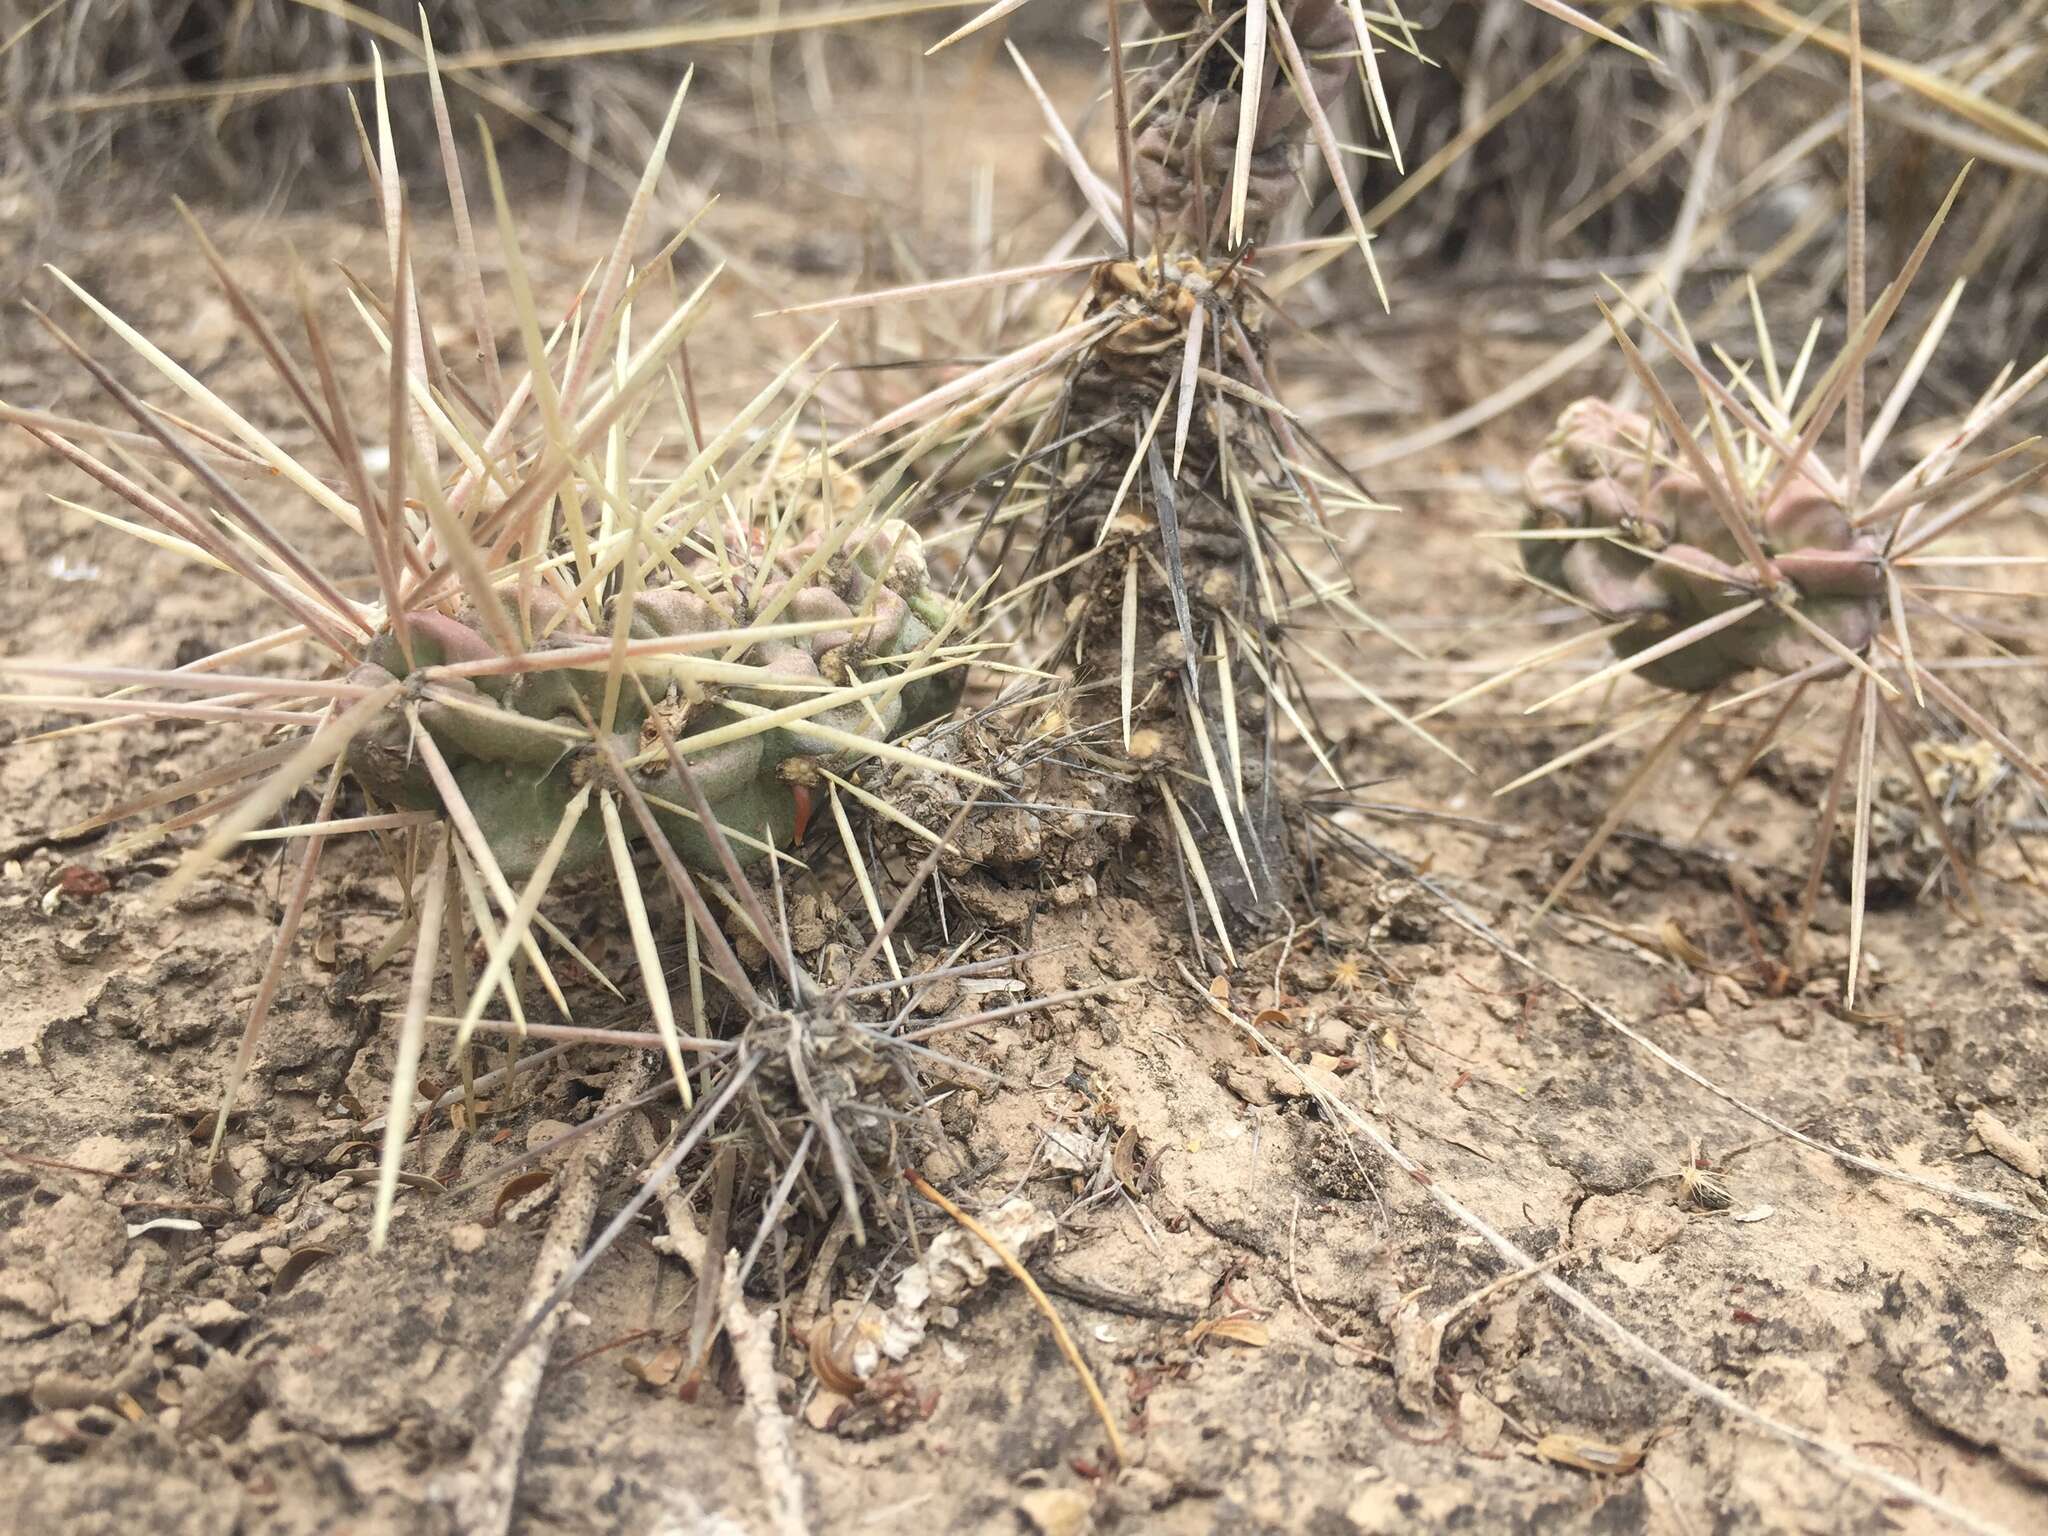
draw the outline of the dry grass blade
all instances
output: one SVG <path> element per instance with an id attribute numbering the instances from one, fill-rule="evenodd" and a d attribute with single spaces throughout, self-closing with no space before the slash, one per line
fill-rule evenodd
<path id="1" fill-rule="evenodd" d="M 1032 1275 L 996 1235 L 937 1190 L 918 1171 L 906 1169 L 903 1176 L 919 1196 L 933 1204 L 982 1242 L 1012 1276 L 1025 1288 L 1053 1332 L 1058 1347 L 1081 1380 L 1105 1432 L 1112 1457 L 1119 1466 L 1128 1464 L 1123 1442 L 1112 1413 L 1098 1383 L 1051 1302 Z"/>
<path id="2" fill-rule="evenodd" d="M 1189 431 L 1196 402 L 1196 378 L 1198 373 L 1207 312 L 1203 305 L 1197 303 L 1190 314 L 1185 340 L 1177 393 L 1178 397 L 1172 461 L 1172 478 L 1177 483 L 1181 475 Z"/>
<path id="3" fill-rule="evenodd" d="M 2001 138 L 2037 152 L 2048 152 L 2048 128 L 1979 92 L 1962 87 L 1936 72 L 1867 48 L 1860 51 L 1864 67 L 1893 81 Z M 1848 58 L 1852 48 L 1848 37 L 1831 29 L 1813 27 L 1810 21 L 1772 0 L 1741 0 L 1741 7 L 1728 7 L 1740 20 L 1743 6 L 1779 32 L 1808 32 L 1818 43 Z"/>
<path id="4" fill-rule="evenodd" d="M 684 1061 L 668 983 L 663 969 L 638 878 L 613 796 L 608 793 L 599 795 L 600 814 L 617 885 L 627 917 L 627 925 L 641 975 L 642 984 L 672 1076 L 686 1109 L 693 1103 L 693 1091 Z"/>
<path id="5" fill-rule="evenodd" d="M 891 19 L 967 8 L 981 0 L 876 0 L 872 3 L 817 7 L 786 13 L 775 10 L 739 17 L 606 30 L 577 35 L 536 38 L 526 43 L 469 50 L 440 58 L 437 68 L 460 83 L 520 64 L 589 59 L 740 43 L 825 29 L 853 29 Z M 28 110 L 33 121 L 192 104 L 222 105 L 329 86 L 366 83 L 377 73 L 373 65 L 353 63 L 317 69 L 280 72 L 223 81 L 72 93 L 36 102 Z M 423 57 L 384 67 L 389 79 L 426 74 L 429 68 Z M 304 4 L 326 6 L 333 0 L 299 0 Z"/>
<path id="6" fill-rule="evenodd" d="M 413 961 L 405 1012 L 395 1046 L 391 1089 L 384 1127 L 370 1237 L 371 1251 L 381 1251 L 387 1239 L 405 1146 L 412 1123 L 412 1110 L 443 925 L 450 861 L 449 839 L 444 833 L 431 857 L 431 869 L 420 911 L 419 935 Z"/>

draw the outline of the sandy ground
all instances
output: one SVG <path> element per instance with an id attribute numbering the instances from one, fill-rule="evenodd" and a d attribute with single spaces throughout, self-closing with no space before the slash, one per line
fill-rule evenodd
<path id="1" fill-rule="evenodd" d="M 816 1529 L 1232 1531 L 1938 1531 L 1944 1524 L 1726 1417 L 1620 1351 L 1507 1266 L 1432 1198 L 1446 1191 L 1652 1346 L 1745 1401 L 2018 1533 L 2048 1527 L 2048 1191 L 1972 1139 L 1977 1112 L 2048 1145 L 2048 907 L 2009 843 L 1988 855 L 1980 922 L 1940 896 L 1874 913 L 1866 1011 L 1838 1007 L 1846 909 L 1828 896 L 1810 985 L 1782 983 L 1780 927 L 1801 879 L 1803 812 L 1825 778 L 1826 720 L 1787 750 L 1697 849 L 1682 842 L 1744 734 L 1714 731 L 1599 867 L 1586 920 L 1529 931 L 1524 918 L 1629 766 L 1607 757 L 1504 802 L 1334 693 L 1326 715 L 1346 778 L 1433 813 L 1361 821 L 1559 977 L 1701 1074 L 1827 1144 L 2032 1211 L 2009 1217 L 1856 1171 L 1776 1136 L 1460 928 L 1415 883 L 1332 858 L 1323 870 L 1322 918 L 1245 956 L 1227 998 L 1285 1056 L 1428 1172 L 1415 1178 L 1369 1147 L 1195 987 L 1172 869 L 1143 838 L 1087 902 L 1041 904 L 1034 990 L 1128 982 L 1120 995 L 977 1031 L 959 1049 L 1004 1082 L 953 1096 L 926 1170 L 977 1209 L 1018 1193 L 1060 1218 L 1056 1249 L 1037 1265 L 1124 1426 L 1134 1465 L 1112 1476 L 1100 1427 L 1030 1300 L 998 1278 L 850 1409 L 828 1414 L 796 1336 L 779 1353 Z M 281 865 L 268 853 L 229 863 L 168 910 L 156 891 L 189 835 L 125 856 L 50 831 L 241 748 L 203 726 L 167 724 L 31 744 L 50 717 L 10 709 L 0 728 L 0 1490 L 22 1532 L 419 1532 L 453 1529 L 442 1494 L 478 1417 L 470 1394 L 515 1317 L 548 1211 L 493 1170 L 595 1105 L 615 1061 L 595 1050 L 496 1103 L 477 1134 L 430 1124 L 387 1252 L 367 1251 L 369 1137 L 388 1079 L 387 1021 L 403 977 L 365 965 L 397 909 L 389 872 L 360 845 L 330 855 L 253 1084 L 210 1185 L 198 1180 L 205 1131 L 281 906 Z M 579 1288 L 526 1451 L 517 1528 L 532 1533 L 767 1528 L 731 1376 L 679 1384 L 673 1357 L 691 1316 L 688 1275 L 652 1244 L 659 1224 L 634 1228 Z M 267 622 L 236 586 L 53 505 L 50 493 L 104 501 L 16 433 L 0 439 L 0 651 L 169 666 Z M 1512 521 L 1511 475 L 1564 395 L 1375 484 L 1402 507 L 1361 530 L 1353 572 L 1367 604 L 1454 662 L 1514 653 L 1540 631 L 1536 604 L 1472 555 L 1471 533 Z M 18 220 L 5 280 L 79 320 L 31 260 L 56 260 L 224 392 L 265 390 L 263 366 L 168 216 L 133 202 L 40 228 Z M 727 199 L 711 227 L 742 272 L 696 352 L 711 409 L 745 397 L 789 335 L 747 320 L 758 292 L 844 292 L 870 263 L 853 184 L 829 174 Z M 376 270 L 380 247 L 359 207 L 329 213 L 208 218 L 248 280 L 280 299 L 283 242 L 306 254 L 329 312 L 343 304 L 335 262 Z M 1382 349 L 1377 371 L 1413 382 L 1428 409 L 1463 403 L 1531 354 L 1442 326 Z M 20 403 L 100 416 L 108 409 L 17 313 L 0 341 L 0 393 Z M 1577 739 L 1569 722 L 1530 729 L 1522 696 L 1463 720 L 1450 738 L 1500 784 Z M 905 1255 L 871 1248 L 813 1277 L 815 1232 L 788 1254 L 784 1321 L 806 1333 L 829 1301 L 883 1293 Z M 885 182 L 945 262 L 964 242 L 948 168 L 916 165 L 902 124 Z M 603 252 L 596 216 L 557 220 L 534 186 L 536 281 L 562 295 Z M 1281 343 L 1300 400 L 1355 395 L 1342 361 L 1303 337 Z M 1014 205 L 1033 211 L 1047 184 L 1027 108 L 986 125 L 1016 149 Z M 1397 699 L 1441 697 L 1465 674 L 1372 652 L 1365 663 Z M 577 935 L 623 975 L 633 963 L 614 914 L 585 901 Z M 1441 1358 L 1416 1372 L 1402 1333 L 1448 1310 Z M 1370 413 L 1329 427 L 1347 452 L 1416 419 Z M 1695 1139 L 1727 1199 L 1688 1200 L 1678 1181 Z M 278 497 L 294 535 L 340 562 L 352 551 Z M 255 419 L 290 436 L 288 401 L 256 392 Z M 448 230 L 423 216 L 419 249 L 446 253 Z M 2044 743 L 2038 699 L 2013 724 Z M 792 127 L 789 161 L 822 146 Z M 825 931 L 858 934 L 852 901 Z"/>

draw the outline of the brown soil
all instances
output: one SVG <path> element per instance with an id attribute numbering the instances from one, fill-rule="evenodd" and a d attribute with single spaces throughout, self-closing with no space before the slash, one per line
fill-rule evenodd
<path id="1" fill-rule="evenodd" d="M 1793 746 L 1698 849 L 1682 840 L 1744 736 L 1716 731 L 1598 869 L 1584 920 L 1524 932 L 1524 918 L 1628 767 L 1612 757 L 1501 802 L 1377 717 L 1332 695 L 1323 707 L 1349 780 L 1394 779 L 1374 795 L 1447 814 L 1360 822 L 1542 963 L 1711 1079 L 1827 1143 L 2036 1211 L 2024 1221 L 1871 1177 L 1772 1136 L 1462 930 L 1414 883 L 1328 857 L 1319 925 L 1250 952 L 1228 1001 L 1313 1074 L 1457 1198 L 1660 1350 L 1743 1398 L 2016 1532 L 2048 1527 L 2048 1191 L 1972 1140 L 1975 1112 L 2048 1145 L 2048 907 L 2010 843 L 1991 854 L 1979 922 L 1939 898 L 1874 913 L 1866 1013 L 1836 1007 L 1847 917 L 1830 898 L 1810 987 L 1772 987 L 1782 934 L 1747 937 L 1733 889 L 1764 914 L 1795 896 L 1826 729 Z M 1134 1466 L 1108 1476 L 1100 1426 L 1030 1301 L 999 1277 L 831 1430 L 801 1417 L 815 1383 L 797 1343 L 781 1352 L 816 1529 L 1112 1531 L 1936 1531 L 1942 1524 L 1724 1417 L 1615 1351 L 1530 1282 L 1504 1286 L 1455 1318 L 1436 1372 L 1403 1400 L 1388 1323 L 1405 1297 L 1432 1315 L 1501 1277 L 1504 1265 L 1204 1000 L 1171 868 L 1141 838 L 1092 899 L 1040 903 L 1034 990 L 1128 981 L 1126 991 L 960 1042 L 1004 1084 L 955 1095 L 927 1172 L 977 1208 L 1019 1192 L 1060 1217 L 1057 1251 L 1039 1267 L 1123 1423 Z M 204 1135 L 280 910 L 275 853 L 230 863 L 167 911 L 157 891 L 187 836 L 116 858 L 108 833 L 66 844 L 50 832 L 239 748 L 202 725 L 158 725 L 31 743 L 44 716 L 0 716 L 0 1492 L 22 1532 L 417 1532 L 450 1529 L 443 1490 L 477 1416 L 468 1394 L 514 1322 L 547 1211 L 503 1198 L 507 1158 L 594 1106 L 613 1063 L 598 1051 L 521 1085 L 473 1137 L 436 1122 L 411 1164 L 451 1193 L 408 1190 L 387 1252 L 369 1254 L 366 1119 L 382 1106 L 395 972 L 366 968 L 397 907 L 389 872 L 360 844 L 331 854 L 252 1085 L 211 1184 L 198 1182 Z M 689 1318 L 687 1278 L 637 1228 L 578 1289 L 525 1453 L 517 1528 L 528 1532 L 760 1530 L 763 1506 L 732 1381 L 650 1385 Z M 270 622 L 236 586 L 51 503 L 105 500 L 14 433 L 0 438 L 0 651 L 165 667 Z M 1366 605 L 1459 658 L 1517 650 L 1537 606 L 1472 556 L 1469 535 L 1515 515 L 1500 491 L 1548 418 L 1538 409 L 1379 488 L 1405 509 L 1365 528 L 1354 571 Z M 289 441 L 290 414 L 172 219 L 85 212 L 7 259 L 6 280 L 84 324 L 29 258 L 54 260 Z M 779 201 L 727 192 L 713 226 L 762 291 L 822 296 L 861 281 L 862 237 L 843 193 L 793 178 Z M 284 241 L 310 256 L 330 314 L 341 302 L 335 262 L 376 271 L 381 249 L 360 211 L 208 219 L 245 279 L 282 301 Z M 738 286 L 693 349 L 711 412 L 756 388 L 785 335 L 747 321 L 755 296 Z M 0 395 L 95 416 L 107 409 L 25 320 L 0 329 Z M 913 127 L 878 109 L 863 162 L 903 205 L 955 206 L 950 162 L 918 170 Z M 1563 726 L 1531 730 L 1510 704 L 1451 735 L 1497 784 L 1571 742 Z M 982 92 L 981 153 L 1012 145 L 1015 207 L 1040 207 L 1038 130 L 1003 77 Z M 553 223 L 545 183 L 531 188 L 537 281 L 566 294 L 604 247 Z M 1443 332 L 1397 364 L 1481 392 L 1518 360 L 1476 343 L 1442 370 Z M 1299 400 L 1352 388 L 1326 352 L 1282 338 Z M 1388 691 L 1408 702 L 1442 695 L 1448 674 L 1374 657 Z M 844 1256 L 829 1294 L 859 1299 L 903 1254 Z M 584 937 L 622 975 L 632 953 L 602 902 L 585 903 Z M 1703 1206 L 1678 1187 L 1694 1137 L 1729 1196 Z M 342 563 L 354 552 L 278 498 L 295 538 Z M 425 218 L 416 248 L 446 250 L 446 228 Z M 959 232 L 929 223 L 935 270 Z M 811 1325 L 795 1273 L 784 1320 Z M 823 146 L 792 128 L 791 163 Z"/>

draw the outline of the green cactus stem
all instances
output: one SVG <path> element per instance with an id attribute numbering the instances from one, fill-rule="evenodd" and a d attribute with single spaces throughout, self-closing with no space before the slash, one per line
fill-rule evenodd
<path id="1" fill-rule="evenodd" d="M 858 753 L 815 729 L 886 740 L 947 713 L 956 700 L 960 676 L 948 671 L 861 694 L 802 719 L 747 732 L 748 719 L 828 690 L 885 680 L 947 624 L 952 610 L 931 588 L 921 541 L 906 525 L 889 520 L 854 537 L 808 575 L 824 536 L 816 532 L 775 556 L 767 583 L 743 597 L 711 596 L 682 587 L 655 588 L 632 596 L 629 638 L 652 639 L 740 629 L 760 620 L 833 625 L 798 637 L 767 635 L 731 659 L 770 675 L 760 683 L 726 686 L 664 683 L 649 689 L 654 711 L 630 679 L 619 692 L 607 754 L 592 735 L 607 689 L 604 663 L 465 677 L 434 672 L 435 667 L 503 658 L 475 611 L 410 613 L 411 664 L 392 632 L 381 633 L 349 680 L 372 687 L 406 679 L 414 685 L 349 747 L 348 768 L 372 798 L 407 809 L 445 809 L 412 738 L 409 708 L 448 762 L 453 778 L 509 879 L 530 875 L 575 794 L 615 757 L 632 773 L 663 834 L 681 857 L 700 870 L 718 869 L 712 843 L 689 809 L 693 799 L 660 741 L 665 732 L 744 863 L 800 837 L 821 771 Z M 560 620 L 559 602 L 543 590 L 530 595 L 527 611 L 536 653 L 604 645 L 608 637 Z M 576 826 L 558 868 L 572 873 L 600 859 L 604 836 L 593 818 Z"/>

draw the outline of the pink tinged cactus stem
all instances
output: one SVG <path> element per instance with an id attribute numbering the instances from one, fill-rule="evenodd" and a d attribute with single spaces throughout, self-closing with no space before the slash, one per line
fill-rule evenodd
<path id="1" fill-rule="evenodd" d="M 1804 475 L 1786 477 L 1753 514 L 1747 541 L 1734 538 L 1709 484 L 1689 467 L 1677 465 L 1649 419 L 1590 398 L 1567 407 L 1552 438 L 1524 473 L 1525 526 L 1524 561 L 1531 574 L 1572 596 L 1602 619 L 1622 625 L 1609 642 L 1621 657 L 1650 656 L 1638 670 L 1651 683 L 1680 692 L 1704 693 L 1756 668 L 1784 676 L 1845 671 L 1870 650 L 1883 620 L 1886 587 L 1878 543 L 1855 529 L 1836 500 Z M 1750 543 L 1767 558 L 1771 571 L 1761 572 L 1739 544 Z"/>
<path id="2" fill-rule="evenodd" d="M 944 667 L 884 668 L 926 650 L 953 612 L 931 589 L 920 540 L 902 524 L 886 520 L 821 560 L 828 536 L 817 532 L 775 556 L 776 575 L 743 606 L 674 586 L 634 592 L 620 641 L 585 634 L 564 622 L 530 651 L 506 654 L 475 611 L 414 610 L 405 616 L 413 649 L 410 663 L 390 631 L 380 634 L 348 681 L 364 691 L 395 686 L 403 691 L 351 745 L 348 767 L 374 798 L 406 809 L 452 810 L 452 787 L 509 880 L 526 880 L 546 857 L 568 873 L 599 862 L 608 841 L 596 823 L 578 825 L 568 813 L 591 784 L 614 778 L 613 761 L 634 778 L 666 840 L 695 868 L 716 871 L 719 857 L 692 802 L 708 805 L 745 860 L 794 840 L 807 792 L 850 742 L 886 739 L 946 712 L 958 685 Z M 650 693 L 641 686 L 621 687 L 620 666 L 658 675 L 666 651 L 684 681 Z M 529 603 L 537 633 L 562 616 L 544 591 Z M 670 749 L 689 761 L 691 785 L 681 781 Z M 422 755 L 415 730 L 429 735 L 439 752 Z M 596 723 L 609 703 L 610 729 Z M 717 649 L 729 659 L 690 654 Z"/>

